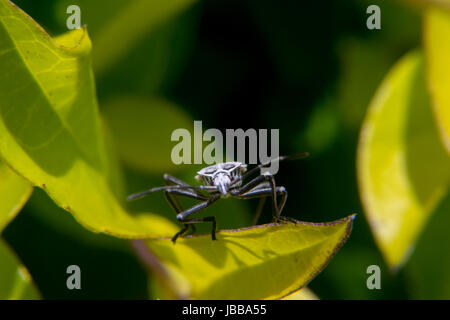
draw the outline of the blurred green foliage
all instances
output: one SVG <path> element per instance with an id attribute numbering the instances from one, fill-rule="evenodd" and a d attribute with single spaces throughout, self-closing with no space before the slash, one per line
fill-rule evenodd
<path id="1" fill-rule="evenodd" d="M 2 262 L 0 266 L 0 299 L 3 300 L 7 299 L 12 300 L 27 299 L 25 300 L 35 299 L 39 299 L 39 295 L 26 268 L 21 265 L 21 264 L 8 247 L 1 239 L 0 241 L 0 261 Z"/>
<path id="2" fill-rule="evenodd" d="M 409 257 L 413 250 L 418 236 L 426 225 L 429 217 L 448 191 L 450 176 L 450 160 L 440 140 L 439 132 L 434 121 L 429 96 L 426 89 L 425 65 L 422 53 L 412 52 L 403 57 L 392 69 L 383 81 L 372 101 L 362 128 L 360 142 L 358 149 L 358 177 L 361 197 L 374 236 L 388 264 L 393 268 L 399 268 Z"/>
<path id="3" fill-rule="evenodd" d="M 288 1 L 282 4 L 275 1 L 178 1 L 158 23 L 146 23 L 145 1 L 134 1 L 135 9 L 124 10 L 129 1 L 81 1 L 69 1 L 82 7 L 82 24 L 87 24 L 95 48 L 96 40 L 104 44 L 94 55 L 94 68 L 99 106 L 112 140 L 118 147 L 125 183 L 123 194 L 163 184 L 162 174 L 167 170 L 192 184 L 197 167 L 175 168 L 164 166 L 171 146 L 170 137 L 165 137 L 166 144 L 153 149 L 151 144 L 138 144 L 131 150 L 121 142 L 123 126 L 130 128 L 137 122 L 131 109 L 137 100 L 170 103 L 173 116 L 157 111 L 149 121 L 147 133 L 151 139 L 157 125 L 170 132 L 168 117 L 178 118 L 181 126 L 195 119 L 201 119 L 207 128 L 280 128 L 281 155 L 310 150 L 312 157 L 302 162 L 282 164 L 276 180 L 290 191 L 285 212 L 303 221 L 331 221 L 355 212 L 364 212 L 359 196 L 356 173 L 356 154 L 359 131 L 367 108 L 377 88 L 389 70 L 404 54 L 421 45 L 421 15 L 424 9 L 407 2 L 383 0 L 377 2 L 382 11 L 382 30 L 369 30 L 365 27 L 367 6 L 373 1 L 364 0 L 313 2 Z M 29 270 L 44 298 L 148 298 L 147 291 L 157 286 L 155 276 L 147 283 L 147 274 L 127 244 L 119 240 L 86 231 L 69 215 L 53 203 L 44 192 L 37 189 L 25 207 L 4 231 L 3 236 Z M 449 220 L 448 197 L 432 213 L 413 254 L 400 270 L 392 273 L 377 247 L 366 219 L 361 215 L 355 222 L 351 239 L 327 268 L 308 285 L 320 299 L 367 299 L 450 298 L 449 290 L 450 236 L 446 230 Z M 18 0 L 13 1 L 54 36 L 66 32 L 66 0 Z M 253 202 L 225 201 L 213 207 L 221 228 L 235 228 L 247 225 L 256 206 Z M 84 280 L 89 286 L 78 292 L 65 289 L 66 274 L 60 271 L 75 262 L 88 271 Z M 150 211 L 163 213 L 169 220 L 176 221 L 161 194 L 129 206 L 132 212 Z M 367 290 L 367 266 L 377 264 L 382 269 L 382 290 Z M 129 115 L 117 115 L 117 104 L 130 105 Z M 270 210 L 262 214 L 261 223 L 270 221 Z M 126 133 L 141 135 L 146 128 L 136 127 L 136 132 Z M 142 124 L 146 125 L 149 110 L 143 112 Z M 118 52 L 108 48 L 111 43 L 119 46 Z M 113 36 L 107 34 L 108 30 L 122 30 Z M 144 159 L 155 159 L 155 168 Z M 115 117 L 123 118 L 123 123 L 114 122 Z M 118 27 L 131 24 L 131 29 Z M 148 102 L 149 109 L 158 107 Z"/>

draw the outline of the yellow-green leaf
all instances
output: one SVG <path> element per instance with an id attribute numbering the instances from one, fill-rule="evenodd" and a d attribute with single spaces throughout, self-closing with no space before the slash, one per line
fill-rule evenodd
<path id="1" fill-rule="evenodd" d="M 450 62 L 449 58 L 450 54 L 450 11 L 437 8 L 431 8 L 425 13 L 424 34 L 424 38 L 426 58 L 428 86 L 432 97 L 432 105 L 434 112 L 440 131 L 442 140 L 449 154 L 450 154 Z"/>
<path id="2" fill-rule="evenodd" d="M 2 162 L 0 160 L 0 233 L 4 228 L 15 216 L 19 212 L 30 196 L 32 192 L 32 187 L 30 183 L 15 173 Z"/>
<path id="3" fill-rule="evenodd" d="M 3 241 L 0 238 L 0 300 L 34 300 L 40 298 L 38 293 L 26 268 L 22 266 L 18 260 Z"/>
<path id="4" fill-rule="evenodd" d="M 147 99 L 149 98 L 129 97 L 123 96 L 114 98 L 108 103 L 104 104 L 103 115 L 110 128 L 120 155 L 126 164 L 134 168 L 151 173 L 160 173 L 164 171 L 172 171 L 181 167 L 175 165 L 171 159 L 171 150 L 177 142 L 171 142 L 171 133 L 176 129 L 181 128 L 191 129 L 193 125 L 193 119 L 174 104 L 159 98 Z"/>
<path id="5" fill-rule="evenodd" d="M 282 300 L 319 300 L 319 299 L 315 293 L 310 289 L 307 287 L 305 287 L 283 298 Z"/>
<path id="6" fill-rule="evenodd" d="M 426 89 L 423 58 L 419 52 L 414 52 L 407 55 L 396 64 L 381 84 L 371 103 L 362 127 L 357 159 L 359 188 L 366 215 L 377 243 L 390 267 L 397 267 L 407 259 L 428 218 L 447 190 L 450 174 L 450 164 L 449 159 L 439 139 L 439 134 L 434 122 Z"/>
<path id="7" fill-rule="evenodd" d="M 178 274 L 177 279 L 183 278 L 190 284 L 190 298 L 197 299 L 275 299 L 283 297 L 303 287 L 323 269 L 331 258 L 347 239 L 352 227 L 354 215 L 331 223 L 305 223 L 307 222 L 262 225 L 238 230 L 222 230 L 217 235 L 218 241 L 212 241 L 210 235 L 205 235 L 181 238 L 174 245 L 169 238 L 157 240 L 147 240 L 147 245 L 151 252 L 159 258 L 171 272 Z"/>
<path id="8" fill-rule="evenodd" d="M 43 188 L 57 204 L 71 212 L 77 220 L 92 231 L 109 233 L 120 237 L 135 238 L 151 237 L 171 234 L 178 229 L 174 224 L 157 215 L 145 214 L 129 215 L 115 196 L 110 186 L 111 163 L 107 155 L 99 116 L 90 56 L 91 43 L 86 29 L 75 30 L 54 40 L 33 20 L 8 0 L 0 0 L 0 154 L 13 169 L 34 184 Z"/>

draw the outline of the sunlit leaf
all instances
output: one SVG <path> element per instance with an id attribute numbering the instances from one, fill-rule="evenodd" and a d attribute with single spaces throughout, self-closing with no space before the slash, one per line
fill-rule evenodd
<path id="1" fill-rule="evenodd" d="M 415 52 L 406 56 L 395 66 L 382 83 L 372 101 L 362 127 L 358 153 L 358 173 L 359 187 L 366 214 L 377 243 L 390 267 L 397 267 L 405 261 L 413 249 L 414 245 L 428 218 L 447 190 L 450 174 L 450 164 L 449 159 L 439 139 L 438 132 L 434 122 L 425 83 L 423 58 L 420 53 Z"/>
<path id="2" fill-rule="evenodd" d="M 137 169 L 151 173 L 159 173 L 180 168 L 182 166 L 176 166 L 171 159 L 171 150 L 177 142 L 171 141 L 171 136 L 173 131 L 179 128 L 185 128 L 189 130 L 193 127 L 193 119 L 179 108 L 177 106 L 162 99 L 150 99 L 134 97 L 115 97 L 110 103 L 106 103 L 103 109 L 103 114 L 110 128 L 122 159 L 130 166 Z"/>
<path id="3" fill-rule="evenodd" d="M 0 80 L 0 153 L 7 163 L 19 173 L 34 184 L 43 188 L 57 204 L 72 213 L 77 220 L 90 230 L 107 233 L 122 237 L 151 237 L 170 234 L 177 230 L 176 226 L 158 215 L 139 214 L 132 217 L 125 211 L 111 189 L 108 177 L 111 172 L 102 132 L 95 93 L 95 88 L 89 53 L 91 45 L 86 29 L 75 30 L 55 40 L 51 39 L 36 22 L 7 0 L 0 0 L 0 68 L 2 72 Z"/>
<path id="4" fill-rule="evenodd" d="M 30 183 L 15 173 L 2 162 L 0 160 L 0 234 L 3 229 L 15 216 L 20 210 L 28 199 L 32 191 L 32 187 Z"/>
<path id="5" fill-rule="evenodd" d="M 323 269 L 331 258 L 347 239 L 350 233 L 354 216 L 350 216 L 344 219 L 329 223 L 309 223 L 301 222 L 297 224 L 289 223 L 279 225 L 273 224 L 262 225 L 238 230 L 222 230 L 217 235 L 218 241 L 212 241 L 210 235 L 179 238 L 174 246 L 170 239 L 147 240 L 147 245 L 151 252 L 161 260 L 168 269 L 190 282 L 190 297 L 196 299 L 275 299 L 283 297 L 303 287 Z"/>
<path id="6" fill-rule="evenodd" d="M 319 300 L 319 298 L 315 295 L 313 291 L 307 287 L 305 287 L 283 298 L 282 300 Z"/>
<path id="7" fill-rule="evenodd" d="M 428 85 L 432 98 L 432 105 L 437 123 L 438 123 L 442 140 L 450 155 L 450 61 L 448 57 L 450 56 L 450 12 L 433 8 L 428 10 L 425 16 L 424 31 L 425 48 L 427 69 Z"/>
<path id="8" fill-rule="evenodd" d="M 27 270 L 21 264 L 4 242 L 0 238 L 0 300 L 30 300 L 39 299 L 39 294 L 35 287 Z"/>
<path id="9" fill-rule="evenodd" d="M 129 248 L 127 242 L 116 238 L 101 234 L 92 233 L 81 226 L 64 210 L 56 205 L 41 189 L 37 188 L 27 202 L 25 209 L 28 209 L 27 214 L 47 228 L 64 235 L 64 239 L 73 239 L 72 241 L 83 243 L 92 248 L 97 247 L 102 247 L 108 249 L 112 248 L 116 251 L 125 251 Z"/>

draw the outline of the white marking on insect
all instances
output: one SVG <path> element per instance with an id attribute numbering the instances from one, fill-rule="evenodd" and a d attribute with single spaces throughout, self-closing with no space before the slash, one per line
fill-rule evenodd
<path id="1" fill-rule="evenodd" d="M 222 197 L 228 197 L 230 190 L 241 186 L 242 182 L 242 174 L 246 172 L 248 166 L 239 162 L 224 162 L 226 163 L 221 163 L 204 168 L 198 172 L 198 174 L 195 178 L 202 183 L 207 186 L 213 186 L 217 187 Z M 210 190 L 210 192 L 218 192 L 215 190 Z"/>

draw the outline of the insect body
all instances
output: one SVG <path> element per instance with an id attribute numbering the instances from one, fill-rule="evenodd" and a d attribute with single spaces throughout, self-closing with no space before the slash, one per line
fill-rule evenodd
<path id="1" fill-rule="evenodd" d="M 172 240 L 175 244 L 177 238 L 188 230 L 189 226 L 195 232 L 194 224 L 199 223 L 208 222 L 212 222 L 212 239 L 216 241 L 216 220 L 214 216 L 202 218 L 188 218 L 188 216 L 208 207 L 221 198 L 232 197 L 243 199 L 260 198 L 260 204 L 255 215 L 254 224 L 256 224 L 266 198 L 271 196 L 272 202 L 272 213 L 274 222 L 285 221 L 289 221 L 296 222 L 296 220 L 288 217 L 281 216 L 282 210 L 286 202 L 287 196 L 287 192 L 285 188 L 281 186 L 276 186 L 274 176 L 267 172 L 261 173 L 243 185 L 244 180 L 275 161 L 280 161 L 288 159 L 297 159 L 306 157 L 309 153 L 302 153 L 288 157 L 280 157 L 258 166 L 248 171 L 245 164 L 238 162 L 226 162 L 206 167 L 199 171 L 196 177 L 196 179 L 204 184 L 200 186 L 192 186 L 168 174 L 163 175 L 167 186 L 153 188 L 130 196 L 129 195 L 128 200 L 134 200 L 156 191 L 164 191 L 166 198 L 170 205 L 177 214 L 177 220 L 184 225 L 183 229 L 173 236 Z M 178 199 L 178 196 L 188 197 L 200 201 L 199 203 L 188 209 L 183 209 Z M 280 202 L 278 202 L 278 197 L 281 197 Z"/>
<path id="2" fill-rule="evenodd" d="M 247 166 L 239 162 L 224 162 L 226 163 L 221 163 L 204 168 L 198 172 L 198 174 L 195 178 L 199 181 L 203 182 L 204 186 L 215 186 L 224 198 L 230 195 L 229 190 L 238 187 L 242 185 L 242 174 L 246 172 Z M 211 192 L 218 192 L 215 190 L 208 190 Z"/>

